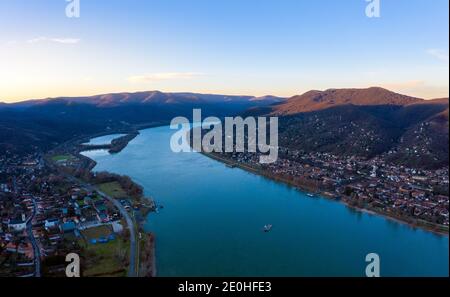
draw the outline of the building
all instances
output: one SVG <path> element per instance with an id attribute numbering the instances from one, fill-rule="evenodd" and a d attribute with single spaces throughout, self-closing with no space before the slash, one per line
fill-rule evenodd
<path id="1" fill-rule="evenodd" d="M 18 219 L 9 220 L 11 221 L 8 223 L 8 227 L 11 232 L 20 232 L 26 229 L 26 221 L 22 218 Z"/>

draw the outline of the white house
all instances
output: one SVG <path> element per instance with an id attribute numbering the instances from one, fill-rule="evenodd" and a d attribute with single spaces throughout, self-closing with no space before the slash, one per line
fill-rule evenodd
<path id="1" fill-rule="evenodd" d="M 22 231 L 26 229 L 26 221 L 21 219 L 16 219 L 14 220 L 10 220 L 9 224 L 8 222 L 8 227 L 10 231 L 14 231 L 18 232 Z"/>
<path id="2" fill-rule="evenodd" d="M 58 226 L 59 224 L 59 220 L 57 219 L 47 219 L 46 221 L 45 219 L 45 223 L 44 225 L 47 230 Z"/>
<path id="3" fill-rule="evenodd" d="M 113 232 L 115 233 L 121 233 L 123 231 L 123 227 L 121 223 L 118 221 L 115 221 L 113 222 L 112 223 Z"/>

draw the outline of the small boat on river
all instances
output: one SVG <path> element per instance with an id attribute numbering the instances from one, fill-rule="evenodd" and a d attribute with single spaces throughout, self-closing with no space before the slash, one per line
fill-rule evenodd
<path id="1" fill-rule="evenodd" d="M 273 226 L 270 224 L 266 225 L 265 225 L 263 229 L 264 232 L 270 232 L 271 231 Z"/>

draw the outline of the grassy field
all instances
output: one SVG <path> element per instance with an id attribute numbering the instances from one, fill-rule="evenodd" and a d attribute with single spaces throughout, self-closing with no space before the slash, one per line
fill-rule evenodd
<path id="1" fill-rule="evenodd" d="M 110 235 L 113 231 L 111 226 L 100 226 L 98 227 L 90 228 L 86 230 L 81 231 L 81 233 L 88 241 L 92 239 L 97 239 L 101 237 L 106 237 Z"/>
<path id="2" fill-rule="evenodd" d="M 114 198 L 126 198 L 127 196 L 126 192 L 124 191 L 118 182 L 112 182 L 108 183 L 98 184 L 97 186 L 101 192 L 103 192 L 108 195 Z"/>
<path id="3" fill-rule="evenodd" d="M 64 161 L 67 161 L 73 158 L 71 155 L 56 155 L 51 158 L 54 162 Z"/>
<path id="4" fill-rule="evenodd" d="M 126 276 L 128 262 L 129 248 L 129 243 L 119 238 L 115 240 L 104 244 L 95 244 L 97 245 L 88 244 L 85 246 L 86 266 L 83 270 L 83 277 L 96 276 Z"/>

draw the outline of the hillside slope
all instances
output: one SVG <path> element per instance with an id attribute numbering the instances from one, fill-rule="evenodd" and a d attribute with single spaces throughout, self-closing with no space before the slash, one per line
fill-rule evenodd
<path id="1" fill-rule="evenodd" d="M 280 102 L 284 99 L 270 96 L 263 98 L 258 98 L 250 96 L 236 96 L 182 93 L 164 93 L 156 91 L 145 92 L 108 94 L 88 97 L 66 97 L 38 100 L 32 100 L 11 104 L 0 105 L 0 153 L 7 151 L 16 152 L 28 152 L 37 148 L 46 149 L 71 138 L 103 131 L 121 129 L 136 125 L 155 123 L 169 123 L 172 118 L 179 116 L 184 116 L 190 119 L 194 108 L 200 108 L 204 117 L 209 116 L 215 116 L 220 117 L 237 114 L 249 108 L 269 105 L 276 102 Z"/>
<path id="2" fill-rule="evenodd" d="M 344 105 L 371 106 L 385 105 L 400 106 L 421 102 L 421 99 L 398 94 L 382 88 L 376 87 L 364 89 L 331 89 L 324 91 L 310 91 L 302 95 L 292 97 L 284 103 L 279 105 L 275 108 L 274 113 L 280 115 L 290 115 L 305 112 L 317 111 Z"/>
<path id="3" fill-rule="evenodd" d="M 311 91 L 299 96 L 295 96 L 282 103 L 267 107 L 257 107 L 247 112 L 247 114 L 258 114 L 275 115 L 280 117 L 280 144 L 285 147 L 305 152 L 326 152 L 344 156 L 357 156 L 369 158 L 385 154 L 389 161 L 409 166 L 424 168 L 436 168 L 448 165 L 448 141 L 449 129 L 448 108 L 449 104 L 448 99 L 425 100 L 394 93 L 381 88 L 370 88 L 368 89 L 348 89 L 320 91 Z"/>

